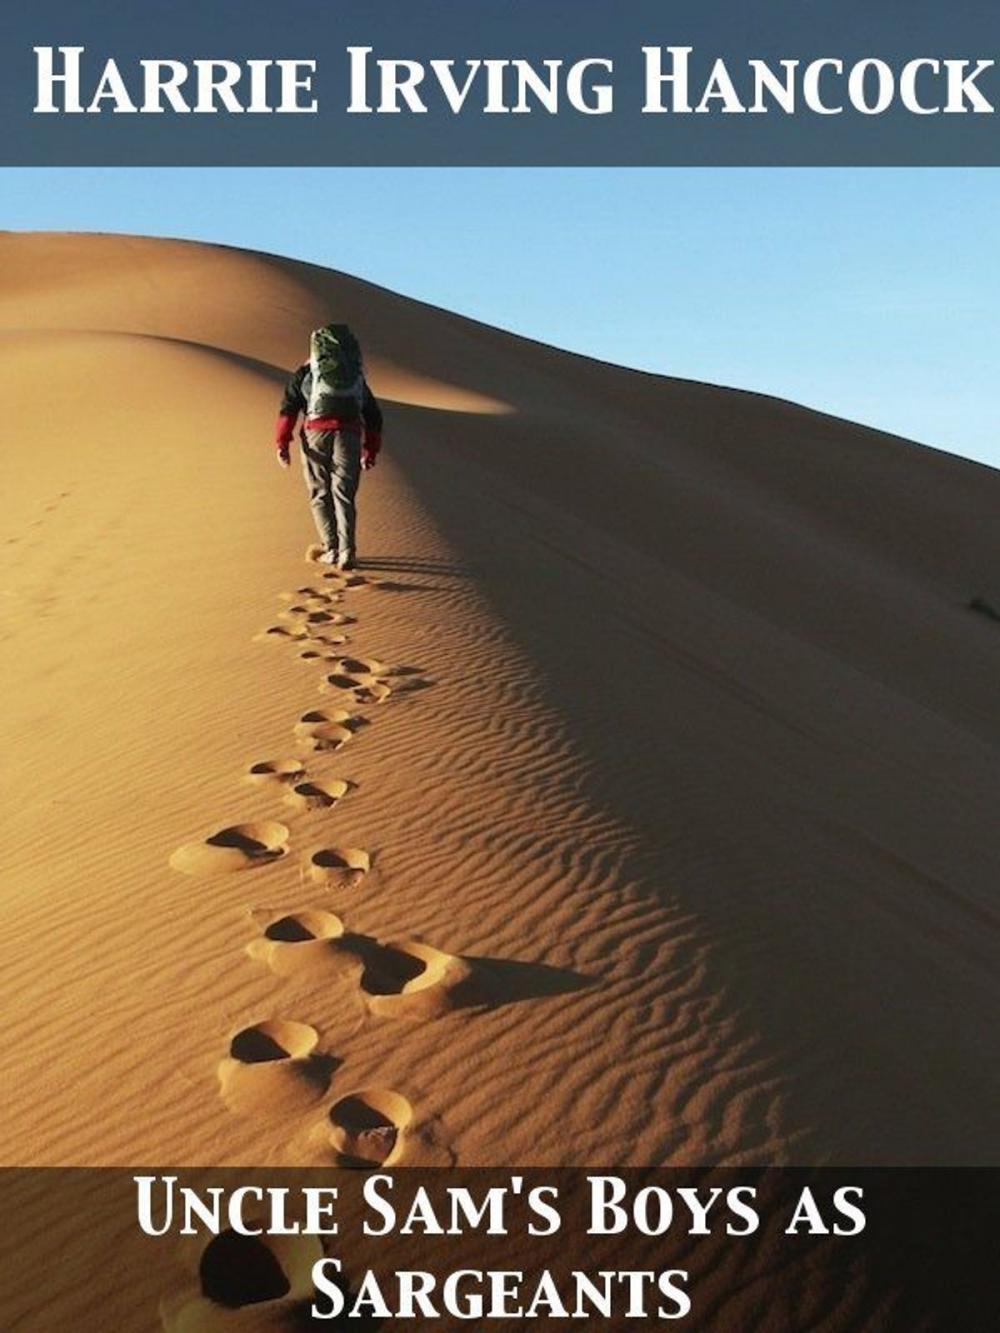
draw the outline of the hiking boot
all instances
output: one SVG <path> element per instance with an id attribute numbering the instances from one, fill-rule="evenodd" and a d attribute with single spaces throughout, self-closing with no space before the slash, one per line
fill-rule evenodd
<path id="1" fill-rule="evenodd" d="M 344 572 L 354 570 L 355 566 L 355 560 L 352 554 L 346 553 L 342 553 L 337 559 L 336 563 L 339 570 Z"/>
<path id="2" fill-rule="evenodd" d="M 328 549 L 318 557 L 318 562 L 329 565 L 339 565 L 339 557 L 337 551 Z"/>

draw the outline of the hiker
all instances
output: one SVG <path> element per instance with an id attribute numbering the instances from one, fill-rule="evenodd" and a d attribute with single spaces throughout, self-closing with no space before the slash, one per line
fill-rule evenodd
<path id="1" fill-rule="evenodd" d="M 324 549 L 318 560 L 346 571 L 355 568 L 356 495 L 362 471 L 374 466 L 381 446 L 382 412 L 365 379 L 360 346 L 348 326 L 333 323 L 315 331 L 310 338 L 310 359 L 298 367 L 287 381 L 280 406 L 276 434 L 278 464 L 287 468 L 290 462 L 290 445 L 300 416 L 304 417 L 300 438 L 304 474 L 315 524 Z"/>

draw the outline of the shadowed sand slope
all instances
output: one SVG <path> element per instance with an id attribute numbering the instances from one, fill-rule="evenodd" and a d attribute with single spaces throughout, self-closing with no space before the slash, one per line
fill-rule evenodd
<path id="1" fill-rule="evenodd" d="M 990 470 L 773 399 L 616 369 L 542 347 L 324 269 L 225 248 L 123 237 L 0 236 L 0 341 L 4 404 L 3 748 L 6 1161 L 49 1163 L 391 1163 L 982 1162 L 996 1159 L 997 847 L 1000 628 L 967 607 L 974 596 L 1000 607 L 1000 479 Z M 387 454 L 363 486 L 361 577 L 343 580 L 302 559 L 311 534 L 300 481 L 277 470 L 269 443 L 279 386 L 313 326 L 335 316 L 357 326 L 387 415 Z"/>

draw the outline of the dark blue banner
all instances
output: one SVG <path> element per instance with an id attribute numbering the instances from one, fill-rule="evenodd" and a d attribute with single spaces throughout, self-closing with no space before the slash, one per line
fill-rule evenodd
<path id="1" fill-rule="evenodd" d="M 300 0 L 220 0 L 196 7 L 164 0 L 38 0 L 30 6 L 8 6 L 2 29 L 2 165 L 992 165 L 1000 162 L 1000 6 L 981 0 L 959 0 L 947 5 L 906 0 L 770 0 L 750 6 L 729 0 Z"/>

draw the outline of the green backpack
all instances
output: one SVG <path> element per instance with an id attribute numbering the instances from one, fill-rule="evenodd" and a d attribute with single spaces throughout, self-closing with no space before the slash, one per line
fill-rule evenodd
<path id="1" fill-rule="evenodd" d="M 308 417 L 333 417 L 360 413 L 364 392 L 364 378 L 361 349 L 357 339 L 346 324 L 330 324 L 312 332 L 310 343 L 310 367 L 311 379 L 308 408 Z"/>

